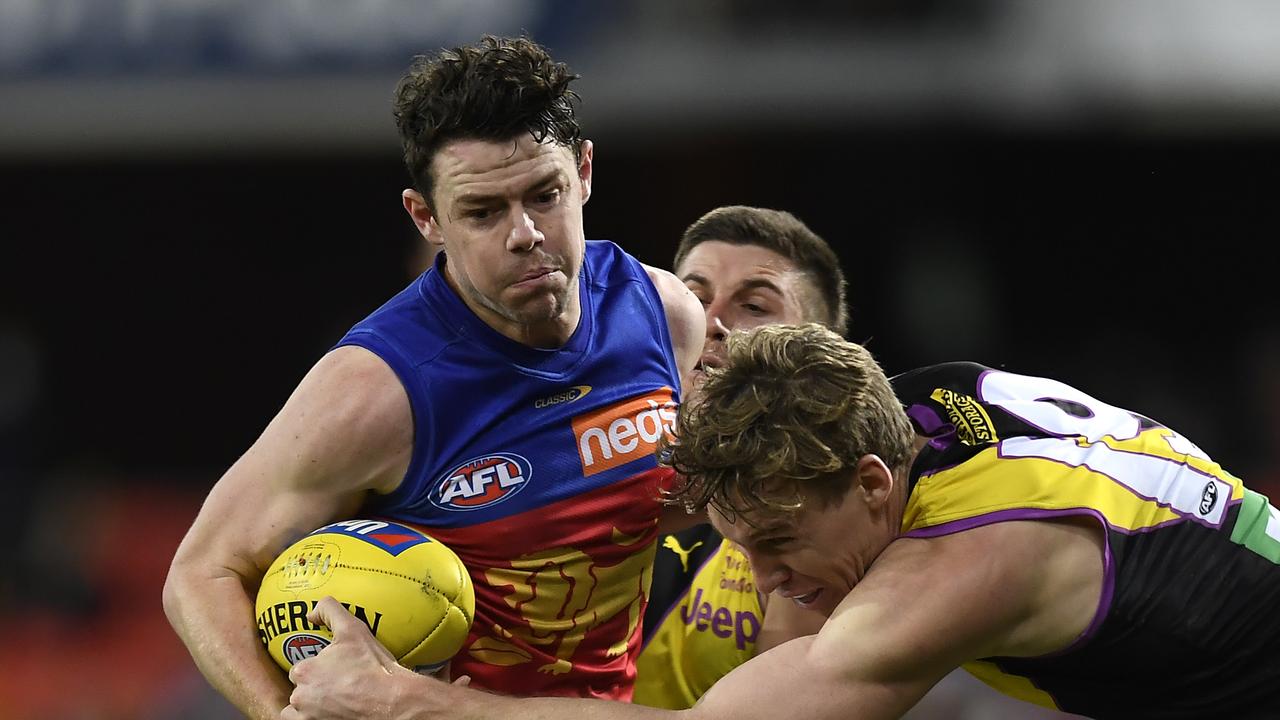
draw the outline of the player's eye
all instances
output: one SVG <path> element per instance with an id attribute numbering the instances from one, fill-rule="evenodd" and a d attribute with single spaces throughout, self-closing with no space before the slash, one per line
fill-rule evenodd
<path id="1" fill-rule="evenodd" d="M 777 536 L 768 538 L 761 541 L 757 544 L 763 549 L 773 551 L 783 550 L 782 549 L 794 542 L 794 538 L 787 536 Z"/>

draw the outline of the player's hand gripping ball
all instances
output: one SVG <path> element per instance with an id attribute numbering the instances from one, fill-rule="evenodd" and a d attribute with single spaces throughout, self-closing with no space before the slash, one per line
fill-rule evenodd
<path id="1" fill-rule="evenodd" d="M 319 600 L 330 594 L 369 629 L 404 667 L 424 672 L 434 672 L 459 651 L 467 636 L 474 617 L 474 590 L 466 568 L 452 550 L 417 529 L 391 522 L 372 520 L 347 520 L 322 527 L 287 548 L 270 566 L 261 584 L 255 604 L 259 634 L 270 655 L 287 671 L 300 660 L 313 656 L 329 644 L 333 636 L 329 629 L 309 623 L 306 616 Z"/>

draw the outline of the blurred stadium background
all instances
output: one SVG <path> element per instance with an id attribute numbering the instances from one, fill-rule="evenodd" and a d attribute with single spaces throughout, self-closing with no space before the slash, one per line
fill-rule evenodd
<path id="1" fill-rule="evenodd" d="M 160 588 L 169 557 L 212 482 L 257 435 L 308 367 L 355 321 L 405 284 L 425 260 L 397 195 L 406 182 L 390 112 L 391 89 L 413 54 L 524 30 L 579 71 L 585 133 L 597 142 L 597 182 L 587 215 L 588 237 L 613 239 L 647 262 L 666 267 L 681 229 L 716 204 L 755 204 L 793 211 L 837 247 L 851 282 L 854 339 L 868 342 L 891 373 L 940 360 L 965 359 L 1058 378 L 1178 428 L 1249 484 L 1276 497 L 1280 482 L 1280 332 L 1274 297 L 1280 149 L 1280 5 L 1266 0 L 1025 0 L 858 0 L 854 2 L 489 0 L 0 0 L 0 470 L 7 512 L 0 534 L 9 561 L 0 565 L 0 719 L 232 718 L 196 672 L 160 612 Z M 955 679 L 916 718 L 1040 718 Z"/>

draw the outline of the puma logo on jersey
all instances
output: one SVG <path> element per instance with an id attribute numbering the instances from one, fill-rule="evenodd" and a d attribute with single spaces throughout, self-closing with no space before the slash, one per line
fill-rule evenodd
<path id="1" fill-rule="evenodd" d="M 579 385 L 547 397 L 541 398 L 535 401 L 534 406 L 536 409 L 540 409 L 563 403 L 568 403 L 573 402 L 585 396 L 592 390 L 592 386 L 586 385 Z"/>
<path id="2" fill-rule="evenodd" d="M 688 573 L 688 555 L 699 546 L 703 545 L 703 541 L 698 541 L 686 550 L 681 547 L 677 538 L 673 535 L 668 535 L 664 540 L 663 547 L 672 550 L 680 559 L 683 571 Z"/>
<path id="3" fill-rule="evenodd" d="M 573 418 L 571 423 L 578 447 L 584 478 L 642 458 L 654 458 L 660 438 L 672 436 L 676 415 L 676 406 L 671 388 L 664 387 L 641 396 L 630 398 Z"/>

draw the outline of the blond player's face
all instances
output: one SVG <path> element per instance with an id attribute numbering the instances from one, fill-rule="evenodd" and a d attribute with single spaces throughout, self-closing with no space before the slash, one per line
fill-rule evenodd
<path id="1" fill-rule="evenodd" d="M 575 161 L 572 149 L 551 142 L 537 143 L 528 134 L 514 141 L 457 140 L 442 147 L 433 158 L 434 202 L 427 238 L 445 247 L 448 275 L 469 306 L 492 325 L 536 326 L 541 323 L 553 323 L 577 309 L 577 283 L 585 248 L 581 209 L 591 193 L 592 146 L 584 141 L 581 163 Z"/>
<path id="2" fill-rule="evenodd" d="M 725 359 L 725 339 L 729 331 L 747 329 L 768 324 L 794 324 L 819 320 L 806 310 L 807 293 L 811 293 L 812 281 L 788 259 L 774 251 L 757 245 L 744 245 L 713 240 L 694 245 L 675 272 L 700 300 L 706 314 L 706 334 L 703 354 L 692 375 L 692 384 L 700 384 L 706 368 L 723 366 Z"/>
<path id="3" fill-rule="evenodd" d="M 710 513 L 712 524 L 723 535 L 740 546 L 749 559 L 758 590 L 803 608 L 828 616 L 865 575 L 871 564 L 893 538 L 893 533 L 878 515 L 870 509 L 859 486 L 854 483 L 841 503 L 823 507 L 811 502 L 797 512 L 761 511 L 745 516 L 740 514 L 731 519 L 712 507 Z"/>

